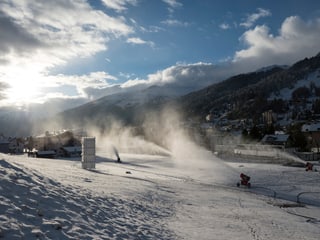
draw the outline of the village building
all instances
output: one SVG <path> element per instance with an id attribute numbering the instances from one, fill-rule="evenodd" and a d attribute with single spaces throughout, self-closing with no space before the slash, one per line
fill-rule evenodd
<path id="1" fill-rule="evenodd" d="M 308 143 L 310 144 L 311 148 L 314 148 L 319 149 L 320 147 L 320 122 L 314 122 L 316 123 L 304 124 L 303 124 L 301 128 L 301 132 L 304 134 L 307 139 Z"/>
<path id="2" fill-rule="evenodd" d="M 69 157 L 80 157 L 82 152 L 82 147 L 80 146 L 70 146 L 68 147 L 61 147 L 59 153 L 61 154 L 59 154 L 60 156 Z"/>
<path id="3" fill-rule="evenodd" d="M 23 153 L 25 144 L 24 145 L 24 140 L 20 138 L 15 138 L 16 137 L 12 138 L 8 138 L 9 146 L 9 153 L 15 154 L 19 154 Z"/>
<path id="4" fill-rule="evenodd" d="M 30 156 L 41 157 L 57 157 L 55 156 L 70 157 L 81 156 L 81 141 L 78 137 L 74 137 L 73 133 L 70 131 L 63 131 L 51 133 L 47 132 L 42 135 L 34 137 L 30 137 L 28 141 L 28 153 Z"/>
<path id="5" fill-rule="evenodd" d="M 277 118 L 277 114 L 275 113 L 271 110 L 267 111 L 262 113 L 263 122 L 267 125 L 269 126 L 276 122 Z"/>
<path id="6" fill-rule="evenodd" d="M 0 152 L 3 153 L 9 153 L 9 143 L 8 139 L 4 138 L 6 137 L 0 136 Z"/>
<path id="7" fill-rule="evenodd" d="M 287 134 L 267 134 L 261 139 L 261 143 L 263 144 L 270 145 L 274 145 L 283 146 L 285 147 L 289 139 L 289 135 Z"/>

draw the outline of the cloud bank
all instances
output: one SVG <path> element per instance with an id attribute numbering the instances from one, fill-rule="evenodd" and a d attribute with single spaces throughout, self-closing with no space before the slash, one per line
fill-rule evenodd
<path id="1" fill-rule="evenodd" d="M 160 86 L 169 85 L 173 85 L 176 87 L 183 87 L 187 88 L 198 89 L 209 85 L 221 80 L 227 76 L 231 76 L 230 68 L 227 66 L 218 66 L 211 63 L 206 63 L 198 62 L 200 63 L 188 64 L 181 64 L 179 63 L 175 65 L 148 75 L 146 79 L 137 79 L 129 80 L 125 83 L 121 85 L 124 88 L 128 88 L 140 85 L 149 86 L 156 85 Z"/>
<path id="2" fill-rule="evenodd" d="M 256 68 L 273 64 L 291 64 L 301 59 L 315 55 L 320 51 L 320 18 L 308 22 L 304 21 L 298 16 L 292 16 L 285 19 L 278 33 L 276 36 L 270 33 L 270 29 L 264 25 L 258 26 L 245 32 L 240 39 L 246 46 L 246 48 L 238 51 L 234 54 L 233 62 L 245 68 L 246 65 Z"/>
<path id="3" fill-rule="evenodd" d="M 85 77 L 87 80 L 80 76 L 72 76 L 62 79 L 67 82 L 61 81 L 61 76 L 55 76 L 49 75 L 49 70 L 57 66 L 65 65 L 69 60 L 77 58 L 85 58 L 108 49 L 108 41 L 113 38 L 126 37 L 134 31 L 127 23 L 123 17 L 112 17 L 101 11 L 93 9 L 86 1 L 80 0 L 76 1 L 68 0 L 63 0 L 49 1 L 43 0 L 35 1 L 3 0 L 0 4 L 0 72 L 1 80 L 13 88 L 13 86 L 18 86 L 19 82 L 27 81 L 40 82 L 44 87 L 54 86 L 61 84 L 71 85 L 78 89 L 83 89 L 87 87 L 85 82 L 90 81 L 91 87 L 98 88 L 109 86 L 106 82 L 102 83 L 106 79 L 113 79 L 113 77 L 102 75 L 99 73 L 91 73 Z M 100 76 L 98 85 L 90 80 L 92 76 L 99 74 Z M 119 6 L 125 6 L 119 1 L 111 1 Z M 79 97 L 84 96 L 83 91 L 79 90 Z M 122 1 L 133 4 L 135 1 Z M 72 82 L 68 81 L 69 78 L 73 80 Z"/>
<path id="4" fill-rule="evenodd" d="M 277 35 L 272 35 L 269 28 L 265 25 L 259 25 L 244 32 L 239 41 L 244 44 L 244 48 L 235 52 L 234 56 L 222 63 L 216 64 L 208 63 L 178 64 L 148 75 L 146 79 L 132 79 L 123 84 L 122 87 L 130 87 L 143 84 L 148 86 L 157 85 L 174 84 L 180 86 L 193 86 L 195 89 L 209 85 L 225 79 L 235 74 L 244 73 L 250 71 L 254 71 L 262 67 L 276 64 L 281 65 L 290 65 L 303 58 L 313 56 L 320 52 L 320 19 L 315 19 L 311 21 L 303 21 L 299 16 L 293 16 L 285 19 L 280 28 Z M 265 16 L 270 13 L 260 10 L 260 14 L 250 17 L 251 21 L 257 20 L 259 16 Z"/>
<path id="5" fill-rule="evenodd" d="M 47 1 L 43 0 L 37 1 L 20 1 L 16 0 L 10 1 L 5 0 L 1 2 L 1 25 L 6 25 L 9 31 L 13 34 L 8 36 L 8 40 L 5 45 L 1 42 L 0 50 L 5 47 L 8 49 L 6 57 L 9 58 L 9 54 L 20 54 L 22 48 L 28 51 L 37 49 L 41 51 L 43 57 L 52 56 L 46 62 L 53 65 L 60 63 L 73 57 L 84 57 L 94 54 L 107 48 L 106 44 L 109 37 L 117 37 L 123 35 L 127 35 L 133 31 L 125 22 L 124 19 L 112 17 L 107 15 L 101 11 L 93 9 L 89 4 L 84 1 L 66 1 L 62 0 L 52 1 Z M 18 43 L 10 41 L 14 39 L 20 39 Z M 35 51 L 32 55 L 36 55 Z"/>

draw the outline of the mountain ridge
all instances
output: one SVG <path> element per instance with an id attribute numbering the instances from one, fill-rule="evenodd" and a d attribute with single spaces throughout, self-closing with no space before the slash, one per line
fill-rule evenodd
<path id="1" fill-rule="evenodd" d="M 131 92 L 130 95 L 122 93 L 122 99 L 109 105 L 110 98 L 120 95 L 107 96 L 86 104 L 75 109 L 65 111 L 59 115 L 61 120 L 68 119 L 67 121 L 77 122 L 80 116 L 82 116 L 81 124 L 89 122 L 99 125 L 103 128 L 115 120 L 127 125 L 139 126 L 147 117 L 149 111 L 157 112 L 168 106 L 173 106 L 183 114 L 184 118 L 195 119 L 203 122 L 207 114 L 232 106 L 236 110 L 229 116 L 242 117 L 250 111 L 251 117 L 257 117 L 269 107 L 262 105 L 257 105 L 259 98 L 266 99 L 273 93 L 279 93 L 281 89 L 294 87 L 295 83 L 303 79 L 312 72 L 320 68 L 320 57 L 319 54 L 313 57 L 303 59 L 288 67 L 280 66 L 267 67 L 262 70 L 248 73 L 244 73 L 233 76 L 223 81 L 218 82 L 196 91 L 180 96 L 171 96 L 162 93 L 168 93 L 166 87 L 160 86 L 152 86 L 138 92 Z M 130 101 L 135 98 L 140 98 L 145 97 L 145 101 Z M 149 94 L 155 89 L 158 94 Z M 105 124 L 101 124 L 101 119 L 106 119 Z"/>
<path id="2" fill-rule="evenodd" d="M 319 54 L 310 58 L 306 58 L 297 62 L 288 68 L 284 68 L 276 67 L 265 72 L 255 72 L 237 75 L 213 85 L 181 97 L 178 101 L 187 115 L 197 115 L 203 119 L 208 114 L 216 110 L 221 111 L 222 106 L 231 105 L 236 105 L 240 109 L 249 105 L 249 102 L 255 99 L 262 98 L 266 99 L 273 93 L 279 93 L 282 88 L 293 88 L 297 82 L 306 78 L 310 73 L 315 72 L 320 68 L 320 58 Z M 258 114 L 267 109 L 262 109 L 260 105 L 261 111 L 256 112 Z M 254 108 L 259 108 L 259 106 L 255 106 Z"/>
<path id="3" fill-rule="evenodd" d="M 93 101 L 71 109 L 66 110 L 54 116 L 37 120 L 33 119 L 33 127 L 30 127 L 30 121 L 25 121 L 30 129 L 30 133 L 40 131 L 47 130 L 47 128 L 75 128 L 88 124 L 95 125 L 99 128 L 104 129 L 114 122 L 118 122 L 125 125 L 139 126 L 146 118 L 149 112 L 158 112 L 168 106 L 172 106 L 182 113 L 185 118 L 203 121 L 207 115 L 217 111 L 228 110 L 231 118 L 244 117 L 247 113 L 251 117 L 256 117 L 269 107 L 265 104 L 265 100 L 273 94 L 274 98 L 280 97 L 281 90 L 285 88 L 292 89 L 298 81 L 305 79 L 310 73 L 320 69 L 320 53 L 313 57 L 304 59 L 295 63 L 290 66 L 270 66 L 261 68 L 254 72 L 244 73 L 236 75 L 196 91 L 191 91 L 184 87 L 177 88 L 178 84 L 165 85 L 161 86 L 157 85 L 153 85 L 146 88 L 128 92 L 122 92 L 105 96 Z M 264 103 L 259 105 L 259 99 Z M 10 131 L 16 128 L 11 126 Z M 19 125 L 19 121 L 14 123 Z M 0 122 L 4 119 L 0 118 Z M 27 134 L 25 130 L 23 134 Z"/>

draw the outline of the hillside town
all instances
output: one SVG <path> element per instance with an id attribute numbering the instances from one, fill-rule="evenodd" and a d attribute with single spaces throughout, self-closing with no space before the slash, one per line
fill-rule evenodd
<path id="1" fill-rule="evenodd" d="M 319 97 L 314 84 L 310 84 L 310 87 L 304 86 L 291 90 L 291 96 L 286 98 L 268 99 L 270 109 L 261 113 L 260 117 L 245 118 L 237 119 L 229 119 L 230 113 L 235 109 L 232 105 L 224 111 L 207 114 L 205 123 L 201 124 L 201 128 L 209 139 L 210 148 L 217 150 L 225 149 L 225 146 L 232 146 L 232 151 L 241 145 L 252 146 L 253 143 L 257 147 L 262 145 L 266 145 L 285 150 L 294 154 L 306 160 L 320 160 L 320 124 Z"/>

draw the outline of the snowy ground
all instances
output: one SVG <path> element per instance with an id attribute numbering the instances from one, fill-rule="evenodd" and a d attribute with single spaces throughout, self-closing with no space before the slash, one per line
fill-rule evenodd
<path id="1" fill-rule="evenodd" d="M 102 153 L 97 156 L 96 169 L 91 171 L 82 169 L 80 159 L 63 160 L 59 159 L 40 159 L 21 156 L 0 155 L 0 238 L 5 239 L 211 239 L 261 239 L 313 239 L 318 240 L 320 235 L 320 172 L 307 172 L 302 168 L 287 167 L 276 164 L 264 164 L 237 162 L 225 162 L 207 152 L 206 160 L 198 159 L 178 161 L 167 156 L 121 154 L 122 164 L 116 163 L 114 157 Z M 235 187 L 241 171 L 251 176 L 252 189 Z"/>

